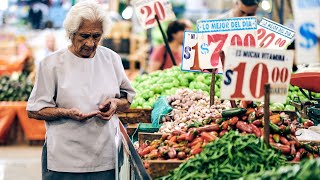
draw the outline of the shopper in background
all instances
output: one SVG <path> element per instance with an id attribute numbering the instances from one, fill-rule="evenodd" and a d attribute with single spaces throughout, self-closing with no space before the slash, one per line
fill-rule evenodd
<path id="1" fill-rule="evenodd" d="M 119 166 L 117 160 L 121 147 L 121 139 L 119 127 L 119 119 L 114 113 L 128 109 L 135 93 L 124 71 L 120 56 L 109 49 L 98 45 L 101 38 L 109 26 L 109 19 L 101 5 L 94 1 L 81 1 L 70 9 L 64 22 L 64 27 L 72 43 L 69 47 L 55 52 L 41 61 L 38 70 L 35 85 L 28 101 L 27 108 L 29 117 L 46 121 L 46 141 L 43 148 L 42 161 L 42 176 L 44 180 L 63 179 L 73 180 L 80 179 L 115 179 L 116 170 Z"/>
<path id="2" fill-rule="evenodd" d="M 259 4 L 261 0 L 234 0 L 234 3 L 233 8 L 225 13 L 218 16 L 217 19 L 228 18 L 238 17 L 251 16 L 255 16 L 257 9 L 258 11 Z"/>
<path id="3" fill-rule="evenodd" d="M 35 64 L 36 68 L 38 67 L 40 62 L 46 57 L 52 53 L 56 51 L 56 41 L 55 34 L 53 32 L 49 31 L 45 34 L 45 46 L 40 48 L 39 50 L 35 52 Z"/>
<path id="4" fill-rule="evenodd" d="M 177 20 L 172 22 L 168 25 L 167 32 L 167 37 L 169 45 L 170 48 L 173 54 L 175 62 L 176 62 L 178 66 L 181 62 L 182 56 L 182 47 L 184 35 L 184 30 L 191 29 L 189 21 L 183 20 Z M 158 47 L 154 48 L 154 49 L 151 54 L 149 60 L 148 71 L 149 73 L 158 70 L 163 70 L 169 68 L 171 68 L 173 65 L 171 58 L 167 50 L 165 45 L 161 45 Z"/>

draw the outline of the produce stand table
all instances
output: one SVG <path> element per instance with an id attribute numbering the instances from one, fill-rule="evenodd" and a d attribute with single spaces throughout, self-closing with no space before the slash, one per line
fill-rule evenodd
<path id="1" fill-rule="evenodd" d="M 162 137 L 162 133 L 153 133 L 139 132 L 138 135 L 139 144 L 141 145 L 142 144 L 146 141 L 149 140 L 147 141 L 152 141 L 158 139 L 160 139 Z"/>
<path id="2" fill-rule="evenodd" d="M 26 106 L 27 102 L 0 102 L 0 143 L 7 143 L 7 136 L 10 129 L 15 129 L 13 130 L 18 131 L 18 127 L 12 127 L 16 118 L 16 116 L 19 123 L 16 123 L 16 126 L 21 126 L 22 130 L 23 130 L 24 138 L 29 141 L 33 141 L 44 140 L 46 131 L 44 121 L 37 120 L 28 118 L 26 110 Z M 20 139 L 22 135 L 18 135 L 18 132 L 14 132 L 16 137 L 13 138 L 17 138 L 14 140 Z"/>
<path id="3" fill-rule="evenodd" d="M 152 178 L 155 179 L 155 178 L 164 176 L 168 175 L 170 171 L 174 170 L 175 168 L 180 167 L 178 166 L 187 160 L 148 160 L 144 162 L 147 163 L 148 163 L 149 167 L 147 170 L 147 171 Z"/>
<path id="4" fill-rule="evenodd" d="M 151 123 L 151 113 L 152 109 L 128 109 L 128 110 L 124 112 L 118 113 L 118 116 L 122 123 L 125 124 L 145 123 Z"/>
<path id="5" fill-rule="evenodd" d="M 126 126 L 127 134 L 130 136 L 132 136 L 138 127 L 139 124 L 127 124 Z"/>
<path id="6" fill-rule="evenodd" d="M 148 108 L 140 109 L 133 109 L 131 108 L 124 112 L 120 112 L 117 114 L 121 122 L 123 123 L 127 130 L 128 135 L 131 136 L 132 136 L 138 127 L 139 123 L 151 123 L 151 113 L 152 109 L 146 109 Z"/>

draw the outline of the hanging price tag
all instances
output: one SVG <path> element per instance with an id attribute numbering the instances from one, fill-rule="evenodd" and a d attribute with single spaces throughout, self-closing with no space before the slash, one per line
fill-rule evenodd
<path id="1" fill-rule="evenodd" d="M 295 26 L 296 34 L 297 32 L 296 39 L 296 60 L 298 64 L 307 64 L 320 63 L 320 0 L 293 0 L 293 5 Z"/>
<path id="2" fill-rule="evenodd" d="M 294 39 L 295 32 L 292 30 L 282 25 L 270 20 L 266 18 L 262 18 L 258 26 L 257 34 L 258 38 L 258 47 L 272 49 L 285 49 L 291 44 Z"/>
<path id="3" fill-rule="evenodd" d="M 189 31 L 185 31 L 184 34 L 183 49 L 182 62 L 181 66 L 181 70 L 186 71 L 196 71 L 196 72 L 200 71 L 199 61 L 198 56 L 198 45 L 197 47 L 198 39 L 198 33 Z"/>
<path id="4" fill-rule="evenodd" d="M 152 27 L 156 26 L 156 22 L 155 15 L 157 15 L 160 21 L 163 21 L 172 20 L 176 18 L 174 13 L 172 9 L 171 3 L 167 0 L 137 0 L 132 3 L 139 22 L 144 29 L 152 28 Z"/>
<path id="5" fill-rule="evenodd" d="M 293 61 L 293 51 L 277 50 L 273 50 L 257 48 L 231 47 L 227 49 L 226 55 L 223 82 L 222 81 L 221 98 L 224 99 L 237 99 L 255 101 L 263 101 L 264 95 L 264 84 L 269 83 L 271 84 L 270 102 L 279 102 L 284 103 L 286 100 L 291 76 L 291 72 Z"/>
<path id="6" fill-rule="evenodd" d="M 235 18 L 215 20 L 201 20 L 197 22 L 198 38 L 199 60 L 200 60 L 199 64 L 201 69 L 207 69 L 220 68 L 221 66 L 220 58 L 219 53 L 221 50 L 225 50 L 230 46 L 239 46 L 256 47 L 257 38 L 256 37 L 257 23 L 257 19 L 254 17 L 243 17 L 241 18 Z"/>

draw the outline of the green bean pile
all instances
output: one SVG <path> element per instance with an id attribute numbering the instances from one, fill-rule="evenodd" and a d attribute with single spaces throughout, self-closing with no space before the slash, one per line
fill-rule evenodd
<path id="1" fill-rule="evenodd" d="M 263 140 L 252 135 L 243 135 L 236 131 L 231 131 L 221 138 L 205 146 L 203 152 L 185 162 L 167 176 L 161 178 L 164 180 L 183 180 L 216 179 L 237 179 L 245 176 L 251 173 L 263 172 L 267 170 L 272 170 L 284 164 L 285 160 L 281 153 L 273 149 L 267 147 Z"/>
<path id="2" fill-rule="evenodd" d="M 304 161 L 299 164 L 297 164 L 289 166 L 284 166 L 275 171 L 267 171 L 262 173 L 258 173 L 252 174 L 241 179 L 248 180 L 252 180 L 250 179 L 259 180 L 274 180 L 278 179 L 285 180 L 299 180 L 306 179 L 319 180 L 320 178 L 320 158 Z"/>

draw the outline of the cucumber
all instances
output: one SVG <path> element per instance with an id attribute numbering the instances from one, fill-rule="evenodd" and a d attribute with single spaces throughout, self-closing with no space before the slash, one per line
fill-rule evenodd
<path id="1" fill-rule="evenodd" d="M 233 108 L 226 110 L 222 111 L 222 117 L 231 117 L 243 115 L 247 112 L 247 109 L 243 108 Z"/>

